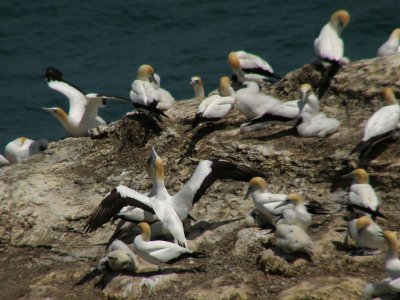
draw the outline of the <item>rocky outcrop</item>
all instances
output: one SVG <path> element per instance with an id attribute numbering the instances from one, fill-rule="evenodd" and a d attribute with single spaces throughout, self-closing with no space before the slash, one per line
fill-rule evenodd
<path id="1" fill-rule="evenodd" d="M 349 183 L 341 178 L 358 159 L 347 155 L 361 137 L 364 121 L 377 109 L 381 107 L 381 88 L 390 85 L 395 91 L 400 92 L 400 56 L 350 62 L 336 75 L 321 102 L 322 111 L 343 121 L 339 131 L 326 139 L 297 137 L 288 127 L 274 125 L 256 132 L 241 132 L 238 127 L 246 119 L 235 110 L 224 120 L 215 125 L 212 132 L 205 124 L 196 132 L 185 133 L 198 104 L 196 100 L 176 102 L 162 126 L 151 131 L 138 120 L 125 117 L 110 126 L 93 130 L 90 138 L 70 138 L 51 143 L 46 151 L 30 158 L 24 163 L 0 168 L 0 257 L 3 267 L 0 271 L 0 289 L 6 298 L 24 297 L 30 299 L 68 295 L 88 299 L 108 298 L 113 299 L 171 299 L 201 299 L 208 297 L 214 299 L 359 299 L 364 283 L 381 280 L 384 276 L 382 255 L 374 257 L 350 257 L 343 243 L 345 223 L 340 209 L 345 200 Z M 121 183 L 142 192 L 150 188 L 150 182 L 143 168 L 143 161 L 148 158 L 150 145 L 165 159 L 166 184 L 170 193 L 178 191 L 190 176 L 200 159 L 221 158 L 252 166 L 265 173 L 270 191 L 283 193 L 298 192 L 308 200 L 318 202 L 333 211 L 332 215 L 315 217 L 310 233 L 314 243 L 314 258 L 310 261 L 300 256 L 288 256 L 275 247 L 271 230 L 255 228 L 245 217 L 252 207 L 252 200 L 243 200 L 246 183 L 216 182 L 195 206 L 191 214 L 196 220 L 188 237 L 190 247 L 208 252 L 208 258 L 184 263 L 189 269 L 178 271 L 166 270 L 157 275 L 147 272 L 135 274 L 108 274 L 102 280 L 102 289 L 93 288 L 96 279 L 78 287 L 72 286 L 96 265 L 114 228 L 110 223 L 91 234 L 84 234 L 81 229 L 93 209 L 114 186 Z M 378 150 L 371 158 L 367 166 L 371 176 L 371 181 L 382 201 L 382 209 L 390 220 L 381 226 L 398 230 L 397 204 L 400 185 L 400 165 L 398 141 Z M 307 65 L 289 74 L 277 84 L 265 91 L 285 99 L 299 99 L 298 87 L 300 83 L 310 82 L 315 85 L 321 80 L 321 70 L 312 65 Z M 191 272 L 189 267 L 200 267 L 201 271 Z"/>

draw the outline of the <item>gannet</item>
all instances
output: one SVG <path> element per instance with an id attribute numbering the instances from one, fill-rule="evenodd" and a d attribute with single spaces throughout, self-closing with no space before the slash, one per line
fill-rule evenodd
<path id="1" fill-rule="evenodd" d="M 399 293 L 400 291 L 400 283 L 398 279 L 400 278 L 400 261 L 398 258 L 398 240 L 395 232 L 389 231 L 385 231 L 383 235 L 387 243 L 388 248 L 387 253 L 385 260 L 385 270 L 386 272 L 392 280 L 389 284 L 391 289 Z"/>
<path id="2" fill-rule="evenodd" d="M 202 79 L 198 76 L 193 76 L 190 81 L 190 85 L 192 85 L 194 90 L 194 98 L 197 99 L 204 99 L 205 97 L 205 93 L 203 84 Z"/>
<path id="3" fill-rule="evenodd" d="M 348 233 L 350 237 L 354 240 L 357 248 L 362 248 L 360 253 L 366 254 L 370 254 L 372 249 L 377 249 L 384 241 L 382 236 L 383 232 L 379 226 L 368 216 L 364 216 L 353 220 L 349 222 L 348 227 Z M 359 251 L 356 252 L 359 253 Z"/>
<path id="4" fill-rule="evenodd" d="M 43 150 L 47 149 L 48 144 L 48 140 L 40 140 L 36 141 L 29 139 L 25 137 L 20 137 L 10 142 L 5 146 L 5 150 L 4 154 L 6 159 L 11 163 L 16 163 L 20 162 L 33 155 L 38 153 Z"/>
<path id="5" fill-rule="evenodd" d="M 199 163 L 194 173 L 181 190 L 173 196 L 169 195 L 164 186 L 163 162 L 153 148 L 152 153 L 148 161 L 148 172 L 156 178 L 151 192 L 147 195 L 142 194 L 125 186 L 120 185 L 113 189 L 101 202 L 91 215 L 84 229 L 85 232 L 92 232 L 107 222 L 113 217 L 120 212 L 123 207 L 130 205 L 138 207 L 152 214 L 156 214 L 163 225 L 165 218 L 175 216 L 175 214 L 167 215 L 161 212 L 157 213 L 157 203 L 163 206 L 166 211 L 174 211 L 178 216 L 180 220 L 186 219 L 193 206 L 213 183 L 218 179 L 231 179 L 239 181 L 247 181 L 261 174 L 252 168 L 246 166 L 236 165 L 227 161 L 219 160 L 204 160 Z M 142 221 L 139 214 L 138 221 Z M 173 232 L 166 230 L 173 235 Z M 158 189 L 162 190 L 160 193 Z"/>
<path id="6" fill-rule="evenodd" d="M 175 244 L 170 242 L 158 240 L 154 241 L 150 241 L 151 232 L 149 224 L 145 222 L 141 222 L 137 225 L 141 232 L 141 234 L 135 237 L 133 244 L 134 244 L 135 252 L 141 257 L 147 261 L 153 264 L 160 265 L 160 263 L 173 263 L 179 260 L 190 257 L 197 258 L 205 256 L 204 253 L 194 252 L 188 249 Z"/>
<path id="7" fill-rule="evenodd" d="M 160 115 L 167 117 L 163 112 L 169 109 L 172 105 L 175 100 L 168 91 L 165 90 L 158 86 L 153 67 L 147 64 L 144 64 L 139 67 L 137 71 L 137 78 L 133 82 L 131 86 L 130 97 L 131 101 L 139 111 L 146 113 L 150 113 L 155 116 L 156 115 L 158 120 Z"/>
<path id="8" fill-rule="evenodd" d="M 69 135 L 74 137 L 87 136 L 89 129 L 96 127 L 100 125 L 105 125 L 106 123 L 98 114 L 98 108 L 105 106 L 107 99 L 116 100 L 130 103 L 129 99 L 112 96 L 107 96 L 94 93 L 85 94 L 82 90 L 64 80 L 63 75 L 58 69 L 49 66 L 45 71 L 45 77 L 49 87 L 65 95 L 69 100 L 70 105 L 68 115 L 65 111 L 58 107 L 42 108 L 58 119 Z"/>
<path id="9" fill-rule="evenodd" d="M 281 248 L 284 252 L 288 253 L 299 252 L 304 252 L 310 255 L 314 254 L 313 253 L 312 246 L 312 241 L 311 239 L 303 228 L 297 225 L 277 224 L 276 228 L 275 235 L 277 242 L 277 246 Z"/>
<path id="10" fill-rule="evenodd" d="M 383 88 L 383 97 L 385 101 L 388 105 L 381 108 L 372 115 L 368 120 L 365 126 L 364 130 L 364 134 L 362 140 L 350 153 L 351 154 L 358 152 L 360 153 L 360 157 L 362 157 L 375 145 L 381 141 L 387 138 L 391 137 L 400 119 L 400 108 L 396 98 L 393 91 L 390 87 Z"/>
<path id="11" fill-rule="evenodd" d="M 346 27 L 350 20 L 350 16 L 348 12 L 344 10 L 339 10 L 332 14 L 328 23 L 322 28 L 318 37 L 314 41 L 314 50 L 318 58 L 323 61 L 330 62 L 335 64 L 339 64 L 342 62 L 344 51 L 344 45 L 342 40 L 340 37 L 342 30 Z"/>
<path id="12" fill-rule="evenodd" d="M 377 52 L 378 57 L 379 56 L 386 56 L 400 53 L 400 28 L 396 28 L 398 29 L 393 30 L 389 38 L 385 43 L 380 46 Z"/>
<path id="13" fill-rule="evenodd" d="M 126 244 L 119 240 L 114 240 L 110 246 L 108 251 L 104 257 L 100 259 L 97 268 L 100 271 L 104 271 L 107 267 L 114 271 L 119 271 L 124 270 L 133 272 L 137 270 L 138 266 L 138 262 L 136 256 L 132 251 Z"/>
<path id="14" fill-rule="evenodd" d="M 274 207 L 277 208 L 285 206 L 280 217 L 276 222 L 276 226 L 279 226 L 281 224 L 296 225 L 306 230 L 308 229 L 312 222 L 312 218 L 310 213 L 307 210 L 305 205 L 304 200 L 301 196 L 295 193 L 290 193 L 292 194 L 287 195 L 286 200 L 279 204 Z"/>
<path id="15" fill-rule="evenodd" d="M 250 81 L 262 82 L 269 81 L 269 77 L 281 79 L 281 76 L 275 74 L 272 68 L 266 61 L 259 57 L 253 54 L 248 53 L 244 51 L 233 51 L 228 54 L 228 63 L 236 76 L 239 82 Z"/>
<path id="16" fill-rule="evenodd" d="M 344 178 L 351 178 L 355 180 L 350 187 L 348 205 L 349 210 L 357 210 L 357 213 L 361 211 L 361 215 L 369 214 L 374 219 L 378 216 L 385 218 L 387 218 L 379 212 L 379 207 L 380 201 L 371 185 L 369 183 L 369 176 L 367 172 L 363 169 L 360 168 L 355 170 L 348 174 L 341 176 Z"/>
<path id="17" fill-rule="evenodd" d="M 203 100 L 200 104 L 197 111 L 190 130 L 194 129 L 197 125 L 203 122 L 220 120 L 229 113 L 235 101 L 234 92 L 230 84 L 230 79 L 226 76 L 222 76 L 219 81 L 219 94 L 213 95 Z"/>

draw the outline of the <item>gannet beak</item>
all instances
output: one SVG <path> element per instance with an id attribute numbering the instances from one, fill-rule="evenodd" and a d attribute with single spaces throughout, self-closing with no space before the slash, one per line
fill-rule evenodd
<path id="1" fill-rule="evenodd" d="M 42 111 L 43 110 L 53 115 L 54 115 L 55 111 L 51 108 L 42 107 Z"/>
<path id="2" fill-rule="evenodd" d="M 286 200 L 282 202 L 276 206 L 274 207 L 277 208 L 288 205 L 289 203 L 290 205 L 290 200 Z"/>
<path id="3" fill-rule="evenodd" d="M 352 172 L 349 173 L 341 176 L 341 178 L 353 179 L 354 178 L 354 174 L 353 176 Z"/>
<path id="4" fill-rule="evenodd" d="M 250 186 L 249 186 L 244 197 L 244 200 L 246 200 L 250 194 L 251 193 L 254 191 L 254 188 Z"/>
<path id="5" fill-rule="evenodd" d="M 150 82 L 152 82 L 156 84 L 157 85 L 158 85 L 154 75 L 154 73 L 150 75 Z"/>
<path id="6" fill-rule="evenodd" d="M 193 80 L 188 83 L 193 86 L 194 84 L 195 86 L 195 80 L 194 82 Z"/>

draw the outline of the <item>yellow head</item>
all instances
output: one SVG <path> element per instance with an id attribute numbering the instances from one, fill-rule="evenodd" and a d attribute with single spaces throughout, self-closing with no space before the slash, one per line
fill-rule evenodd
<path id="1" fill-rule="evenodd" d="M 367 216 L 363 216 L 359 218 L 358 218 L 356 222 L 356 227 L 357 231 L 363 230 L 364 229 L 368 226 L 373 222 L 371 218 Z"/>
<path id="2" fill-rule="evenodd" d="M 287 200 L 288 200 L 294 204 L 295 205 L 304 203 L 304 200 L 299 194 L 295 193 L 291 193 L 287 196 Z"/>
<path id="3" fill-rule="evenodd" d="M 22 145 L 25 143 L 25 142 L 27 138 L 25 137 L 20 137 L 18 140 L 21 146 Z"/>
<path id="4" fill-rule="evenodd" d="M 263 178 L 259 177 L 253 177 L 249 182 L 249 186 L 245 195 L 244 199 L 246 199 L 249 195 L 251 193 L 257 190 L 265 191 L 267 187 L 267 183 L 266 182 Z"/>
<path id="5" fill-rule="evenodd" d="M 141 222 L 137 225 L 140 231 L 143 238 L 143 240 L 148 241 L 150 240 L 151 233 L 149 224 L 146 222 Z"/>
<path id="6" fill-rule="evenodd" d="M 154 70 L 152 66 L 147 64 L 144 64 L 140 66 L 137 71 L 137 79 L 145 81 L 149 81 L 153 79 L 154 77 Z"/>
<path id="7" fill-rule="evenodd" d="M 352 174 L 354 176 L 356 183 L 361 184 L 365 184 L 369 182 L 369 176 L 367 172 L 363 169 L 360 168 L 353 171 Z"/>
<path id="8" fill-rule="evenodd" d="M 68 114 L 61 108 L 59 107 L 45 108 L 44 106 L 43 110 L 48 112 L 62 122 L 66 122 L 68 118 Z"/>
<path id="9" fill-rule="evenodd" d="M 238 56 L 237 58 L 236 52 L 233 51 L 228 54 L 228 63 L 233 71 L 236 72 L 240 70 L 241 70 L 240 62 Z"/>
<path id="10" fill-rule="evenodd" d="M 350 16 L 348 12 L 345 10 L 339 10 L 332 14 L 330 20 L 331 25 L 340 33 L 348 24 L 350 20 Z"/>
<path id="11" fill-rule="evenodd" d="M 202 79 L 198 76 L 195 76 L 191 77 L 190 85 L 202 85 Z"/>
<path id="12" fill-rule="evenodd" d="M 225 96 L 229 96 L 231 94 L 230 89 L 230 82 L 231 84 L 230 78 L 226 76 L 222 76 L 219 80 L 219 91 L 221 95 Z"/>
<path id="13" fill-rule="evenodd" d="M 386 240 L 388 244 L 388 254 L 392 256 L 397 257 L 398 241 L 396 232 L 390 231 L 384 231 L 383 235 Z"/>
<path id="14" fill-rule="evenodd" d="M 391 87 L 385 87 L 382 92 L 384 100 L 388 105 L 392 105 L 397 103 L 397 101 L 394 93 Z"/>
<path id="15" fill-rule="evenodd" d="M 394 30 L 393 31 L 390 36 L 391 39 L 395 39 L 394 38 L 400 39 L 400 28 L 398 28 Z"/>
<path id="16" fill-rule="evenodd" d="M 313 89 L 311 85 L 311 84 L 306 83 L 301 85 L 300 90 L 303 96 L 303 100 L 304 102 L 306 98 L 312 93 Z"/>

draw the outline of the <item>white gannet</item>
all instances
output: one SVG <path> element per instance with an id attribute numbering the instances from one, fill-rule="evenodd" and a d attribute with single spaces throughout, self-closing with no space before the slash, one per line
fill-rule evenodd
<path id="1" fill-rule="evenodd" d="M 202 79 L 198 76 L 193 76 L 190 81 L 190 85 L 192 85 L 194 90 L 194 99 L 204 99 L 205 97 L 205 93 L 203 84 Z"/>
<path id="2" fill-rule="evenodd" d="M 360 157 L 362 157 L 375 145 L 381 141 L 387 138 L 391 137 L 396 127 L 400 120 L 400 107 L 395 96 L 393 90 L 389 87 L 383 88 L 383 97 L 385 101 L 388 105 L 381 108 L 372 115 L 368 120 L 365 126 L 364 130 L 364 134 L 362 140 L 350 153 L 351 154 L 358 152 L 360 153 Z"/>
<path id="3" fill-rule="evenodd" d="M 48 140 L 40 140 L 36 141 L 29 139 L 25 137 L 20 137 L 10 142 L 5 146 L 5 150 L 4 154 L 6 159 L 11 163 L 15 163 L 20 162 L 31 156 L 36 154 L 43 150 L 47 149 L 48 144 Z"/>
<path id="4" fill-rule="evenodd" d="M 57 118 L 69 135 L 74 137 L 87 136 L 89 129 L 96 127 L 100 125 L 105 125 L 106 123 L 98 114 L 98 108 L 105 106 L 107 99 L 116 100 L 130 103 L 129 99 L 112 96 L 107 96 L 94 93 L 85 94 L 82 90 L 64 80 L 63 75 L 58 69 L 49 66 L 45 71 L 45 77 L 49 87 L 65 95 L 69 100 L 70 105 L 68 114 L 59 107 L 43 108 L 46 111 Z"/>
<path id="5" fill-rule="evenodd" d="M 253 54 L 248 53 L 244 51 L 233 51 L 228 54 L 228 63 L 236 76 L 239 82 L 250 81 L 255 81 L 261 83 L 267 81 L 269 81 L 269 77 L 280 79 L 282 78 L 279 75 L 275 74 L 272 68 L 266 61 L 259 57 Z"/>
<path id="6" fill-rule="evenodd" d="M 130 98 L 135 107 L 141 112 L 150 113 L 160 119 L 160 115 L 167 117 L 162 111 L 168 110 L 172 105 L 175 100 L 168 91 L 165 90 L 158 86 L 153 67 L 147 64 L 144 64 L 139 67 L 137 71 L 137 78 L 133 82 L 131 86 Z"/>
<path id="7" fill-rule="evenodd" d="M 0 155 L 0 166 L 8 165 L 11 163 L 2 155 Z"/>
<path id="8" fill-rule="evenodd" d="M 230 79 L 226 76 L 222 76 L 219 81 L 219 93 L 206 98 L 200 103 L 191 127 L 189 130 L 193 129 L 199 124 L 203 122 L 220 120 L 229 113 L 235 101 L 235 93 L 230 84 Z"/>
<path id="9" fill-rule="evenodd" d="M 193 206 L 213 183 L 218 179 L 231 179 L 239 181 L 247 181 L 261 174 L 252 168 L 246 166 L 236 165 L 227 161 L 219 160 L 204 160 L 199 163 L 194 173 L 181 190 L 173 196 L 169 195 L 164 186 L 164 176 L 163 172 L 164 168 L 162 161 L 153 148 L 151 156 L 148 161 L 148 172 L 157 179 L 153 183 L 152 191 L 147 195 L 142 194 L 127 187 L 122 185 L 117 186 L 103 199 L 99 205 L 93 212 L 84 228 L 84 232 L 92 232 L 107 222 L 112 218 L 119 213 L 122 208 L 129 205 L 137 207 L 156 215 L 162 224 L 167 223 L 166 228 L 171 220 L 165 220 L 165 218 L 173 219 L 175 223 L 179 223 L 175 218 L 173 211 L 177 214 L 180 220 L 186 219 Z M 143 221 L 142 215 L 137 214 L 138 218 L 136 221 Z M 173 232 L 167 228 L 164 229 L 175 237 Z M 171 211 L 171 213 L 160 212 L 160 210 Z M 161 204 L 162 209 L 158 208 Z"/>
<path id="10" fill-rule="evenodd" d="M 312 222 L 312 218 L 311 214 L 307 210 L 304 201 L 303 197 L 295 193 L 290 193 L 292 194 L 287 195 L 286 200 L 279 204 L 274 208 L 285 207 L 282 211 L 280 218 L 276 221 L 276 226 L 279 226 L 281 224 L 296 225 L 306 230 L 308 229 Z"/>
<path id="11" fill-rule="evenodd" d="M 158 240 L 154 241 L 150 241 L 151 232 L 149 224 L 145 222 L 141 222 L 137 225 L 141 232 L 141 234 L 135 237 L 133 244 L 134 244 L 135 252 L 141 257 L 152 264 L 159 265 L 163 263 L 173 263 L 179 260 L 190 257 L 197 258 L 205 256 L 204 253 L 194 252 L 188 249 L 175 244 L 170 242 Z"/>
<path id="12" fill-rule="evenodd" d="M 389 284 L 390 288 L 395 292 L 400 293 L 400 281 L 399 283 L 400 275 L 400 261 L 398 258 L 398 240 L 395 232 L 389 231 L 385 231 L 383 235 L 387 243 L 388 248 L 387 253 L 385 260 L 385 270 L 391 279 L 392 280 Z"/>
<path id="13" fill-rule="evenodd" d="M 136 256 L 132 251 L 126 244 L 119 240 L 115 240 L 110 244 L 108 251 L 104 257 L 100 259 L 99 264 L 98 262 L 97 270 L 104 271 L 107 267 L 114 271 L 121 271 L 123 270 L 135 272 L 138 267 L 138 262 Z"/>
<path id="14" fill-rule="evenodd" d="M 275 234 L 277 246 L 281 248 L 284 252 L 288 253 L 301 252 L 305 252 L 311 256 L 313 253 L 312 245 L 312 241 L 305 230 L 301 227 L 297 225 L 277 224 Z"/>
<path id="15" fill-rule="evenodd" d="M 339 10 L 332 14 L 328 23 L 322 28 L 318 37 L 314 41 L 314 50 L 317 57 L 323 61 L 339 64 L 342 62 L 344 51 L 344 46 L 343 41 L 340 37 L 342 30 L 346 27 L 350 20 L 350 16 L 348 12 L 344 10 Z"/>
<path id="16" fill-rule="evenodd" d="M 367 172 L 363 169 L 359 168 L 360 169 L 356 169 L 350 173 L 342 176 L 344 178 L 350 178 L 354 179 L 349 192 L 349 199 L 347 205 L 349 210 L 355 210 L 362 215 L 368 214 L 374 219 L 378 216 L 385 218 L 387 218 L 379 212 L 379 206 L 380 202 L 373 188 L 369 183 L 369 176 Z"/>
<path id="17" fill-rule="evenodd" d="M 389 38 L 385 43 L 380 46 L 377 52 L 378 57 L 379 56 L 386 56 L 396 54 L 400 54 L 400 28 L 396 28 L 398 29 L 393 30 Z"/>
<path id="18" fill-rule="evenodd" d="M 376 253 L 371 249 L 377 249 L 383 242 L 383 232 L 379 226 L 368 216 L 363 216 L 359 218 L 351 220 L 348 224 L 348 233 L 350 237 L 354 240 L 357 248 L 362 248 L 354 252 L 358 254 L 372 254 Z"/>

